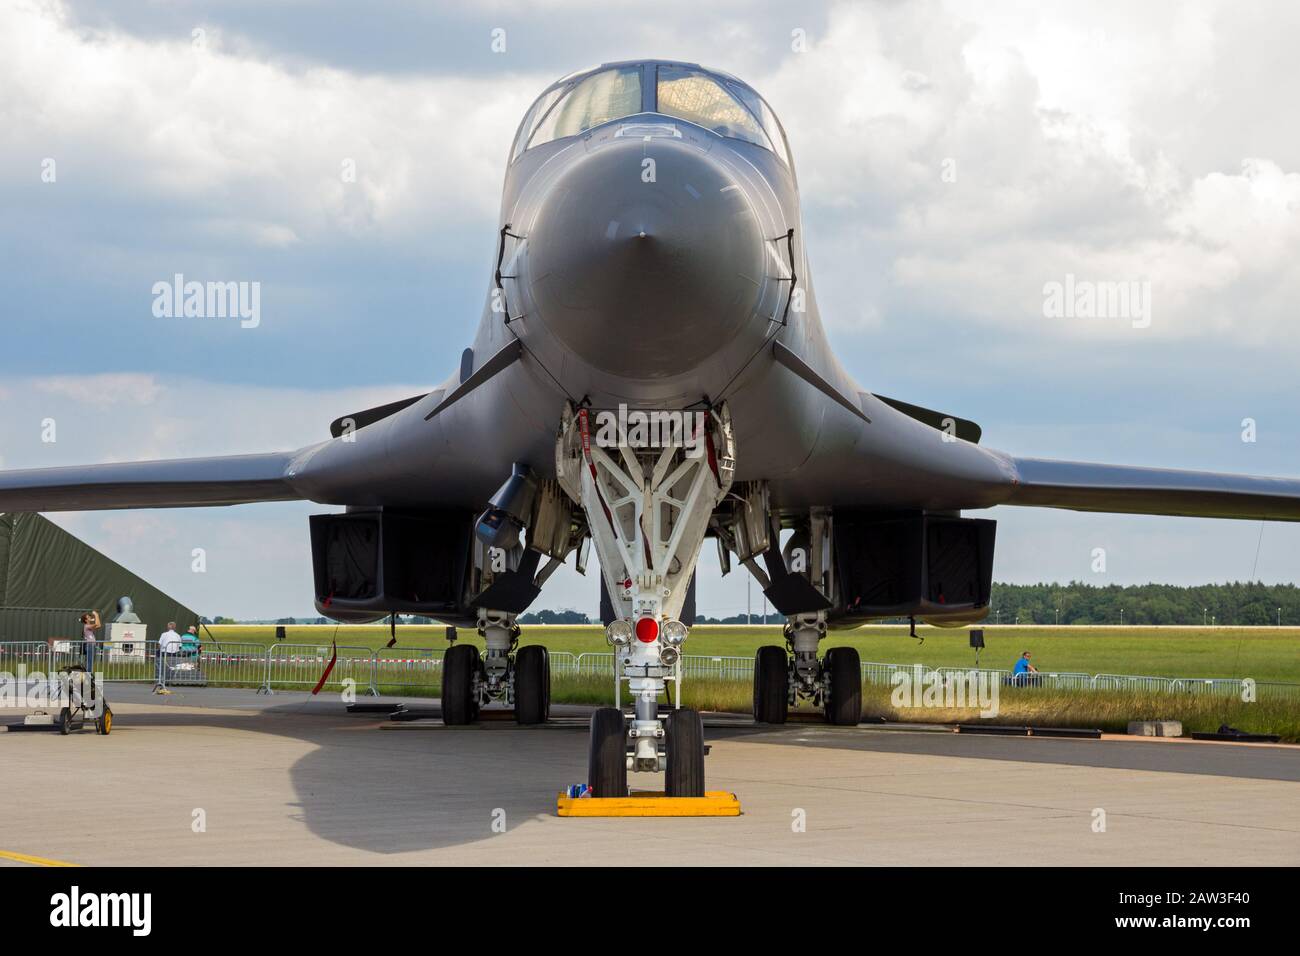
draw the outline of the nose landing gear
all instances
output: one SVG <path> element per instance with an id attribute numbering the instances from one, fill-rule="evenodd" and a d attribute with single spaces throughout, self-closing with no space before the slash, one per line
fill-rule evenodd
<path id="1" fill-rule="evenodd" d="M 703 724 L 697 711 L 676 707 L 665 722 L 658 713 L 658 699 L 671 679 L 680 691 L 680 648 L 689 630 L 679 619 L 712 512 L 730 488 L 735 467 L 735 444 L 726 407 L 676 414 L 677 430 L 650 446 L 630 440 L 621 419 L 610 442 L 603 426 L 593 442 L 592 411 L 566 407 L 556 450 L 558 480 L 566 492 L 583 507 L 616 617 L 607 626 L 607 638 L 614 650 L 617 703 L 625 680 L 634 704 L 631 716 L 617 706 L 598 710 L 592 718 L 589 757 L 589 782 L 595 797 L 626 797 L 628 772 L 664 772 L 668 797 L 701 797 L 705 796 Z"/>

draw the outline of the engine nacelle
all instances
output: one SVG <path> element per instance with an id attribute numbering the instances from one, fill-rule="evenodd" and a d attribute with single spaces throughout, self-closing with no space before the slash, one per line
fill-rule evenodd
<path id="1" fill-rule="evenodd" d="M 977 622 L 987 616 L 991 592 L 996 520 L 929 515 L 898 517 L 836 512 L 834 519 L 834 544 L 838 598 L 829 618 L 844 624 L 891 617 L 914 617 L 933 624 L 955 626 Z"/>
<path id="2" fill-rule="evenodd" d="M 429 615 L 451 623 L 473 624 L 476 614 L 469 592 L 472 564 L 472 532 L 475 515 L 469 512 L 453 511 L 398 512 L 377 510 L 339 514 L 314 515 L 310 517 L 316 608 L 325 616 L 348 622 L 375 621 L 393 612 Z"/>

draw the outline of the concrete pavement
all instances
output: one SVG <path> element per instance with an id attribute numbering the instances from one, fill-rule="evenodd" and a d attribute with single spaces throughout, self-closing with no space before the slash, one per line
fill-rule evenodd
<path id="1" fill-rule="evenodd" d="M 708 786 L 738 793 L 745 815 L 726 819 L 560 819 L 553 814 L 555 793 L 586 776 L 586 709 L 564 707 L 547 727 L 521 728 L 507 721 L 450 729 L 433 720 L 397 725 L 381 717 L 348 715 L 338 700 L 215 689 L 178 690 L 172 697 L 152 697 L 141 687 L 112 688 L 115 719 L 113 735 L 0 734 L 0 851 L 83 864 L 541 864 L 575 866 L 634 858 L 651 840 L 664 864 L 876 864 L 1259 865 L 1300 863 L 1300 748 L 1125 740 L 980 737 L 925 730 L 795 724 L 770 729 L 733 716 L 706 720 Z M 632 776 L 636 789 L 653 789 L 662 778 Z"/>

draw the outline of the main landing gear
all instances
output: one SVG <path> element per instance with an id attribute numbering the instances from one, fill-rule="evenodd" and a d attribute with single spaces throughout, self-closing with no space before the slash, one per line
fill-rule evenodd
<path id="1" fill-rule="evenodd" d="M 550 717 L 550 677 L 549 654 L 545 647 L 534 645 L 518 648 L 519 629 L 513 615 L 484 610 L 479 613 L 479 632 L 485 639 L 486 653 L 481 656 L 477 647 L 470 644 L 453 644 L 443 656 L 441 705 L 443 722 L 447 725 L 467 725 L 477 721 L 482 707 L 493 701 L 501 701 L 514 708 L 516 720 L 521 725 L 543 724 Z"/>
<path id="2" fill-rule="evenodd" d="M 819 661 L 816 648 L 826 632 L 825 614 L 792 615 L 785 628 L 788 649 L 775 646 L 763 646 L 757 651 L 754 670 L 753 714 L 756 721 L 771 724 L 785 724 L 788 711 L 801 699 L 810 700 L 823 711 L 826 721 L 832 725 L 851 726 L 860 723 L 862 708 L 862 684 L 860 658 L 856 649 L 849 647 L 831 647 Z"/>

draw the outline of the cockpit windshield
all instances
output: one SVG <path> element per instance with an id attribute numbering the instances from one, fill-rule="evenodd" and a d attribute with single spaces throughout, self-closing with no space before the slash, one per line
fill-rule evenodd
<path id="1" fill-rule="evenodd" d="M 658 111 L 666 115 L 682 118 L 724 136 L 770 147 L 757 119 L 744 104 L 717 79 L 703 72 L 685 67 L 664 65 L 659 68 L 657 85 Z"/>
<path id="2" fill-rule="evenodd" d="M 578 134 L 598 125 L 642 111 L 641 69 L 638 65 L 601 71 L 582 79 L 565 93 L 561 90 L 551 92 L 564 95 L 562 100 L 538 119 L 536 127 L 527 138 L 525 148 L 538 146 L 557 139 Z M 549 97 L 545 96 L 538 102 L 539 107 Z"/>
<path id="3" fill-rule="evenodd" d="M 523 122 L 512 155 L 512 160 L 531 148 L 580 133 L 613 120 L 648 111 L 685 120 L 725 137 L 756 144 L 775 153 L 783 162 L 790 163 L 784 135 L 774 113 L 754 90 L 735 79 L 685 64 L 647 62 L 610 67 L 559 82 L 536 101 Z M 642 89 L 642 74 L 651 88 L 651 96 Z"/>

